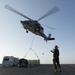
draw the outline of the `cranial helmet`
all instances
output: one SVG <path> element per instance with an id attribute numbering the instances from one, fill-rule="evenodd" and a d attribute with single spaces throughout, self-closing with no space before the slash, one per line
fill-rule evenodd
<path id="1" fill-rule="evenodd" d="M 55 48 L 59 48 L 56 44 L 55 47 Z"/>

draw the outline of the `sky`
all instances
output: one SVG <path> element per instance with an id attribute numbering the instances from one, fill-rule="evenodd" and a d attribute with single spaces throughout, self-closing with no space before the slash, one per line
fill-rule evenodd
<path id="1" fill-rule="evenodd" d="M 60 63 L 63 64 L 75 64 L 75 0 L 13 0 L 0 0 L 0 63 L 2 63 L 3 57 L 6 56 L 12 56 L 20 58 L 33 59 L 40 59 L 40 63 L 48 64 L 52 64 L 53 54 L 49 51 L 53 49 L 55 45 L 57 45 L 59 46 L 60 56 Z M 50 33 L 53 35 L 51 36 L 56 38 L 55 39 L 54 41 L 50 41 L 46 42 L 43 38 L 30 32 L 26 33 L 26 30 L 25 30 L 20 22 L 21 21 L 27 20 L 27 19 L 6 9 L 4 8 L 6 4 L 10 6 L 27 16 L 34 20 L 37 20 L 51 9 L 55 6 L 59 8 L 61 10 L 57 12 L 39 21 L 39 22 L 44 29 L 44 33 L 48 36 L 49 32 Z M 56 28 L 54 29 L 56 30 L 52 30 L 45 27 L 42 24 Z M 35 53 L 37 54 L 38 58 L 36 57 Z M 31 50 L 29 49 L 32 48 Z M 33 43 L 32 41 L 33 39 Z"/>

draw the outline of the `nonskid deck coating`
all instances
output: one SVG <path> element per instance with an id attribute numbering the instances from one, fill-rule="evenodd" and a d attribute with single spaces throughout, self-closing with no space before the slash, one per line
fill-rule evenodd
<path id="1" fill-rule="evenodd" d="M 61 70 L 63 71 L 59 72 L 54 72 L 54 66 L 52 65 L 46 65 L 34 66 L 26 68 L 10 67 L 0 67 L 0 75 L 75 75 L 75 64 L 69 64 L 67 65 L 66 63 L 65 65 L 61 65 Z"/>

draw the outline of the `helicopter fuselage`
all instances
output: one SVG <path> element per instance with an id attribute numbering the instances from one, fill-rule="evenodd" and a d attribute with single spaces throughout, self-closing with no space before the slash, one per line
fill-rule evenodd
<path id="1" fill-rule="evenodd" d="M 40 36 L 44 38 L 44 40 L 47 40 L 45 41 L 50 40 L 55 40 L 55 38 L 51 38 L 51 34 L 50 33 L 48 38 L 44 33 L 44 28 L 40 25 L 41 24 L 36 21 L 21 21 L 22 24 L 24 29 L 26 29 L 27 34 L 28 32 L 28 30 L 35 34 Z"/>
<path id="2" fill-rule="evenodd" d="M 41 24 L 36 21 L 21 21 L 21 22 L 23 26 L 25 30 L 26 28 L 26 32 L 28 32 L 28 30 L 37 35 L 41 36 L 43 34 L 43 30 L 44 30 L 42 26 L 40 25 Z"/>

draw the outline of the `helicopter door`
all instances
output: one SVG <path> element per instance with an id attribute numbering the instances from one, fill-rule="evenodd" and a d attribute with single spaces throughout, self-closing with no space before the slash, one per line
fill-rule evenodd
<path id="1" fill-rule="evenodd" d="M 40 32 L 40 27 L 37 23 L 35 26 L 35 28 L 36 32 Z"/>
<path id="2" fill-rule="evenodd" d="M 43 34 L 43 29 L 44 28 L 40 27 L 40 33 Z"/>

